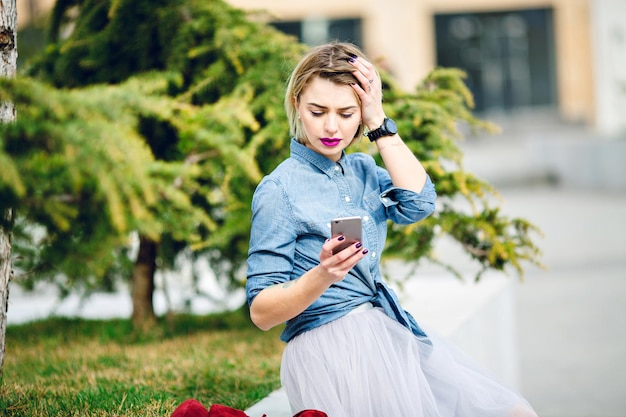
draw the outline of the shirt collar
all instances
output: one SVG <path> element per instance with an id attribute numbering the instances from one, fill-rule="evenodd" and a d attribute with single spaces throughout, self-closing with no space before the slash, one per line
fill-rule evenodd
<path id="1" fill-rule="evenodd" d="M 338 163 L 344 172 L 344 163 L 345 151 L 342 151 L 342 155 L 340 159 L 337 163 L 320 154 L 300 143 L 292 137 L 290 145 L 291 157 L 308 162 L 309 163 L 328 175 L 332 176 L 335 171 Z"/>

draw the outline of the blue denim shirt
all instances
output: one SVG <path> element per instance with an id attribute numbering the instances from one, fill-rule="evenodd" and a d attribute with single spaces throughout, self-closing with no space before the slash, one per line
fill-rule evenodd
<path id="1" fill-rule="evenodd" d="M 254 194 L 252 204 L 252 223 L 246 286 L 248 301 L 250 305 L 257 294 L 266 287 L 296 279 L 318 264 L 321 247 L 330 236 L 330 220 L 336 217 L 361 216 L 363 223 L 363 247 L 370 251 L 346 276 L 343 280 L 332 285 L 305 311 L 287 322 L 280 339 L 286 342 L 301 333 L 346 315 L 354 308 L 366 302 L 382 308 L 385 313 L 410 329 L 418 336 L 427 337 L 413 317 L 400 306 L 397 296 L 382 280 L 379 261 L 384 247 L 387 231 L 387 220 L 402 224 L 410 224 L 426 218 L 434 211 L 436 194 L 429 177 L 421 193 L 394 187 L 387 171 L 377 165 L 372 157 L 362 153 L 344 154 L 337 163 L 291 139 L 291 157 L 282 162 L 274 171 L 260 182 Z"/>

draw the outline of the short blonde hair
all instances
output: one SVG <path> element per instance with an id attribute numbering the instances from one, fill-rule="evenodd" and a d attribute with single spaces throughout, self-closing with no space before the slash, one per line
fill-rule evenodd
<path id="1" fill-rule="evenodd" d="M 307 144 L 308 140 L 297 114 L 296 105 L 302 93 L 312 80 L 318 77 L 329 80 L 339 85 L 360 84 L 352 73 L 356 69 L 347 60 L 358 57 L 366 58 L 357 46 L 349 43 L 333 42 L 312 48 L 309 52 L 304 55 L 294 69 L 289 78 L 285 96 L 284 104 L 290 127 L 290 134 L 301 144 Z M 363 135 L 365 125 L 361 122 L 351 144 Z M 360 102 L 358 95 L 356 99 Z"/>

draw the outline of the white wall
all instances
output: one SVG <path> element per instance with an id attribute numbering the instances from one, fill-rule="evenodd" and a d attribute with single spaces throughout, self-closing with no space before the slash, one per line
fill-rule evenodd
<path id="1" fill-rule="evenodd" d="M 617 137 L 626 138 L 626 0 L 593 0 L 591 10 L 592 29 L 594 57 L 594 75 L 596 95 L 595 118 L 598 131 L 610 137 Z"/>

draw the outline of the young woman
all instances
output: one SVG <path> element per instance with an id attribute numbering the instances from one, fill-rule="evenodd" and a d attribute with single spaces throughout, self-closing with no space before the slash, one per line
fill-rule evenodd
<path id="1" fill-rule="evenodd" d="M 473 416 L 478 417 L 537 416 L 525 400 L 504 386 L 447 342 L 424 331 L 400 305 L 397 296 L 382 280 L 379 261 L 385 243 L 387 220 L 406 225 L 422 220 L 434 212 L 436 195 L 433 184 L 421 164 L 402 140 L 393 121 L 387 118 L 382 106 L 381 81 L 375 68 L 355 45 L 332 43 L 314 48 L 302 58 L 291 74 L 285 97 L 285 106 L 291 129 L 291 155 L 258 185 L 252 202 L 252 224 L 247 277 L 247 292 L 252 321 L 260 328 L 266 330 L 286 322 L 281 339 L 287 342 L 281 366 L 281 378 L 293 412 L 305 409 L 322 410 L 332 417 L 370 417 Z M 356 215 L 362 219 L 362 240 L 338 252 L 334 251 L 344 241 L 344 236 L 331 237 L 331 219 Z M 377 166 L 373 158 L 361 153 L 346 154 L 345 149 L 362 138 L 364 130 L 382 157 L 385 168 Z"/>

